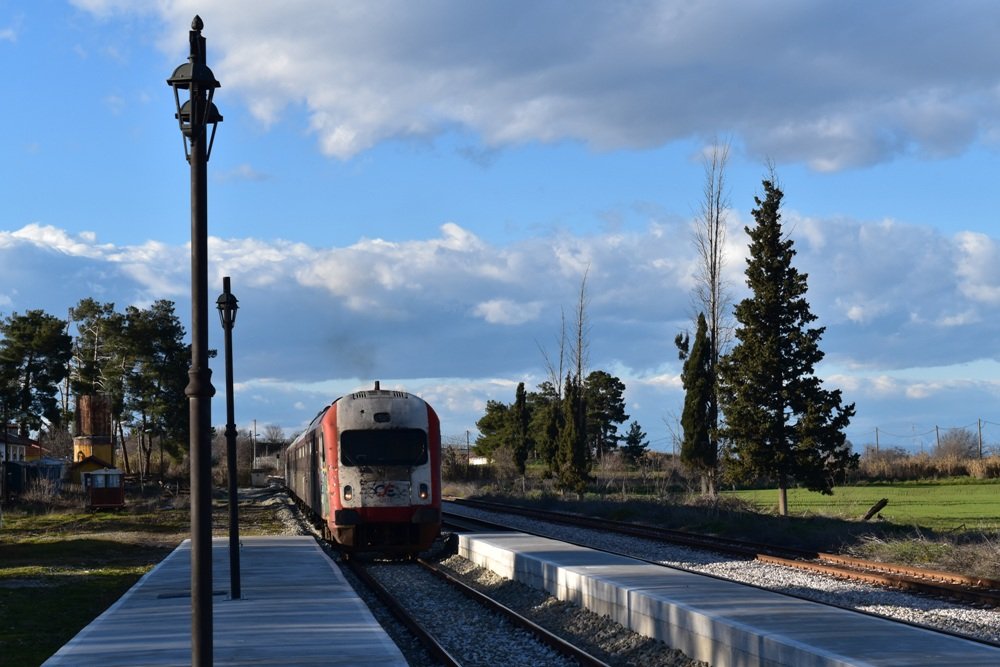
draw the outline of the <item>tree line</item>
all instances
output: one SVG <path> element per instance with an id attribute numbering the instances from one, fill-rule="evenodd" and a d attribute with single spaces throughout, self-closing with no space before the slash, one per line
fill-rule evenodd
<path id="1" fill-rule="evenodd" d="M 744 276 L 750 295 L 734 305 L 724 278 L 726 215 L 729 205 L 726 175 L 729 146 L 716 144 L 705 162 L 705 184 L 702 211 L 693 233 L 700 267 L 694 301 L 697 311 L 694 340 L 684 333 L 674 340 L 683 364 L 682 378 L 685 395 L 682 417 L 681 460 L 701 476 L 703 492 L 714 496 L 720 472 L 728 482 L 766 481 L 778 487 L 779 514 L 787 515 L 787 489 L 797 485 L 826 494 L 858 464 L 859 454 L 853 453 L 844 433 L 856 410 L 853 403 L 844 405 L 840 389 L 826 389 L 814 369 L 824 356 L 819 343 L 826 328 L 814 326 L 816 319 L 807 301 L 808 277 L 793 266 L 794 243 L 781 224 L 781 206 L 784 195 L 772 165 L 762 182 L 763 194 L 754 198 L 753 224 L 743 228 L 750 239 Z"/>
<path id="2" fill-rule="evenodd" d="M 591 463 L 617 450 L 629 461 L 636 462 L 648 450 L 648 441 L 638 422 L 632 421 L 625 435 L 619 434 L 618 427 L 630 418 L 625 411 L 624 392 L 625 386 L 620 379 L 602 370 L 590 372 L 580 383 L 574 374 L 568 374 L 560 392 L 550 380 L 539 384 L 536 391 L 527 392 L 522 381 L 517 386 L 514 400 L 511 404 L 489 399 L 483 417 L 476 422 L 479 433 L 475 447 L 476 454 L 494 457 L 502 453 L 512 457 L 519 474 L 525 475 L 527 460 L 539 461 L 544 467 L 544 475 L 556 479 L 560 488 L 580 493 L 585 486 Z"/>
<path id="3" fill-rule="evenodd" d="M 170 300 L 158 300 L 146 308 L 128 306 L 122 313 L 112 304 L 85 298 L 70 310 L 65 320 L 36 309 L 10 315 L 0 319 L 0 410 L 5 424 L 17 424 L 19 434 L 26 437 L 32 432 L 39 432 L 42 440 L 65 439 L 74 420 L 75 396 L 101 394 L 110 400 L 112 432 L 119 442 L 125 443 L 127 430 L 138 438 L 140 462 L 129 461 L 127 449 L 123 448 L 125 470 L 130 472 L 134 466 L 147 471 L 154 441 L 175 459 L 181 459 L 187 447 L 188 409 L 185 391 L 191 347 L 184 342 L 185 332 Z"/>
<path id="4" fill-rule="evenodd" d="M 692 235 L 699 260 L 694 293 L 695 334 L 680 333 L 674 341 L 683 364 L 684 405 L 682 413 L 681 462 L 700 477 L 703 494 L 715 496 L 719 482 L 770 482 L 779 488 L 779 512 L 787 515 L 787 489 L 797 485 L 826 494 L 858 464 L 859 454 L 853 453 L 844 433 L 855 412 L 855 404 L 844 404 L 840 389 L 827 389 L 814 370 L 824 356 L 819 344 L 825 329 L 814 325 L 816 319 L 806 299 L 808 276 L 794 267 L 795 245 L 781 224 L 782 192 L 772 166 L 762 182 L 763 194 L 755 197 L 754 223 L 744 228 L 750 240 L 745 275 L 750 296 L 734 304 L 724 277 L 728 200 L 726 179 L 729 145 L 715 145 L 706 159 L 702 208 Z M 546 464 L 546 473 L 556 477 L 562 489 L 583 492 L 592 460 L 614 450 L 623 439 L 626 457 L 639 457 L 647 445 L 640 426 L 634 421 L 624 439 L 616 431 L 626 419 L 622 382 L 600 370 L 583 376 L 586 345 L 585 275 L 576 312 L 575 343 L 570 347 L 577 364 L 571 372 L 562 374 L 562 345 L 557 368 L 549 362 L 550 379 L 528 394 L 519 383 L 513 405 L 491 400 L 478 426 L 477 452 L 487 454 L 508 447 L 522 475 L 529 454 Z"/>

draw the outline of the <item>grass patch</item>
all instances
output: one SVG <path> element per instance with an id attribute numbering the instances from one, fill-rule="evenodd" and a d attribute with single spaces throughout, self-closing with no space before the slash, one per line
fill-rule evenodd
<path id="1" fill-rule="evenodd" d="M 762 542 L 818 551 L 839 551 L 872 532 L 873 526 L 823 517 L 780 517 L 755 511 L 753 506 L 736 499 L 723 498 L 716 502 L 708 502 L 698 497 L 678 495 L 664 500 L 648 500 L 633 498 L 623 501 L 617 497 L 577 500 L 569 497 L 551 496 L 535 499 L 483 496 L 487 500 L 573 513 L 612 520 L 622 520 L 709 535 L 719 535 L 756 542 Z M 906 528 L 884 525 L 874 529 L 880 539 L 891 539 L 904 536 Z"/>
<path id="2" fill-rule="evenodd" d="M 4 656 L 4 664 L 17 665 L 38 665 L 74 636 L 85 625 L 109 606 L 134 584 L 152 566 L 144 565 L 102 567 L 82 569 L 49 567 L 2 568 L 0 572 L 0 651 Z"/>
<path id="3" fill-rule="evenodd" d="M 677 494 L 657 500 L 633 497 L 622 501 L 619 495 L 580 499 L 552 494 L 531 497 L 481 496 L 485 499 L 512 504 L 577 513 L 602 518 L 631 521 L 670 528 L 818 551 L 849 554 L 883 561 L 923 566 L 1000 580 L 1000 485 L 995 481 L 963 481 L 958 483 L 930 482 L 838 487 L 832 497 L 797 489 L 789 490 L 790 517 L 781 517 L 776 514 L 777 490 L 726 492 L 715 502 L 693 495 Z M 882 497 L 890 500 L 880 519 L 861 523 L 860 518 Z"/>
<path id="4" fill-rule="evenodd" d="M 902 526 L 915 527 L 940 532 L 960 532 L 977 531 L 986 533 L 1000 531 L 1000 484 L 995 480 L 973 480 L 966 478 L 959 480 L 952 480 L 874 484 L 835 488 L 831 497 L 801 489 L 789 489 L 788 494 L 789 513 L 798 516 L 817 515 L 850 520 L 858 520 L 880 499 L 887 498 L 890 502 L 880 513 L 880 520 Z M 724 492 L 723 496 L 737 498 L 746 502 L 763 512 L 776 512 L 778 494 L 776 490 L 749 490 L 745 491 Z"/>

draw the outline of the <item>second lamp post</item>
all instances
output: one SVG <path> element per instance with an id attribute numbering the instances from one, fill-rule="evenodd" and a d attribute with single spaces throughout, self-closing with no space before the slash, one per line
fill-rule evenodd
<path id="1" fill-rule="evenodd" d="M 224 331 L 225 347 L 225 372 L 227 420 L 225 434 L 227 446 L 228 487 L 229 505 L 229 547 L 231 599 L 241 599 L 240 582 L 238 507 L 236 438 L 237 434 L 234 415 L 233 375 L 232 333 L 238 308 L 238 299 L 230 292 L 230 277 L 226 276 L 223 280 L 223 293 L 217 298 L 217 306 Z"/>

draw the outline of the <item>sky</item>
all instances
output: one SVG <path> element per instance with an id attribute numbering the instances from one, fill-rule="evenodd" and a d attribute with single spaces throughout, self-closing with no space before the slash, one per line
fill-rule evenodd
<path id="1" fill-rule="evenodd" d="M 0 63 L 4 65 L 6 130 L 0 137 L 0 316 L 39 308 L 61 317 L 86 296 L 124 308 L 169 298 L 190 330 L 190 178 L 167 78 L 188 56 L 188 30 L 196 13 L 203 19 L 209 65 L 221 84 L 214 99 L 222 115 L 208 169 L 209 287 L 212 302 L 228 275 L 240 305 L 234 335 L 236 422 L 241 429 L 276 424 L 291 436 L 335 397 L 373 384 L 415 392 L 436 407 L 448 441 L 474 440 L 487 399 L 512 402 L 518 381 L 533 389 L 548 376 L 546 360 L 557 358 L 563 316 L 570 324 L 585 280 L 590 370 L 603 369 L 625 382 L 626 410 L 661 452 L 674 449 L 683 399 L 674 335 L 693 328 L 697 257 L 691 234 L 703 199 L 705 155 L 715 143 L 729 143 L 726 281 L 734 301 L 745 298 L 746 234 L 762 179 L 773 169 L 785 194 L 781 219 L 796 251 L 794 266 L 808 276 L 808 300 L 824 331 L 818 376 L 857 408 L 846 434 L 853 444 L 929 451 L 939 431 L 981 428 L 987 447 L 1000 444 L 1000 239 L 995 198 L 1000 141 L 1000 6 L 993 2 L 741 1 L 448 0 L 357 2 L 304 0 L 252 4 L 237 0 L 0 0 Z M 213 424 L 225 422 L 224 370 L 214 361 Z M 223 331 L 211 313 L 210 346 L 222 350 Z"/>

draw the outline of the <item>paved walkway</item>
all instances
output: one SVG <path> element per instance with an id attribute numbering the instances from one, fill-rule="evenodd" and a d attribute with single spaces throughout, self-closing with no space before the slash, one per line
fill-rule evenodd
<path id="1" fill-rule="evenodd" d="M 244 537 L 240 562 L 242 599 L 229 600 L 228 538 L 213 539 L 213 623 L 214 665 L 334 665 L 404 667 L 408 663 L 330 559 L 312 537 Z M 187 540 L 131 588 L 126 594 L 43 664 L 47 666 L 97 667 L 182 666 L 191 664 L 190 544 Z"/>

